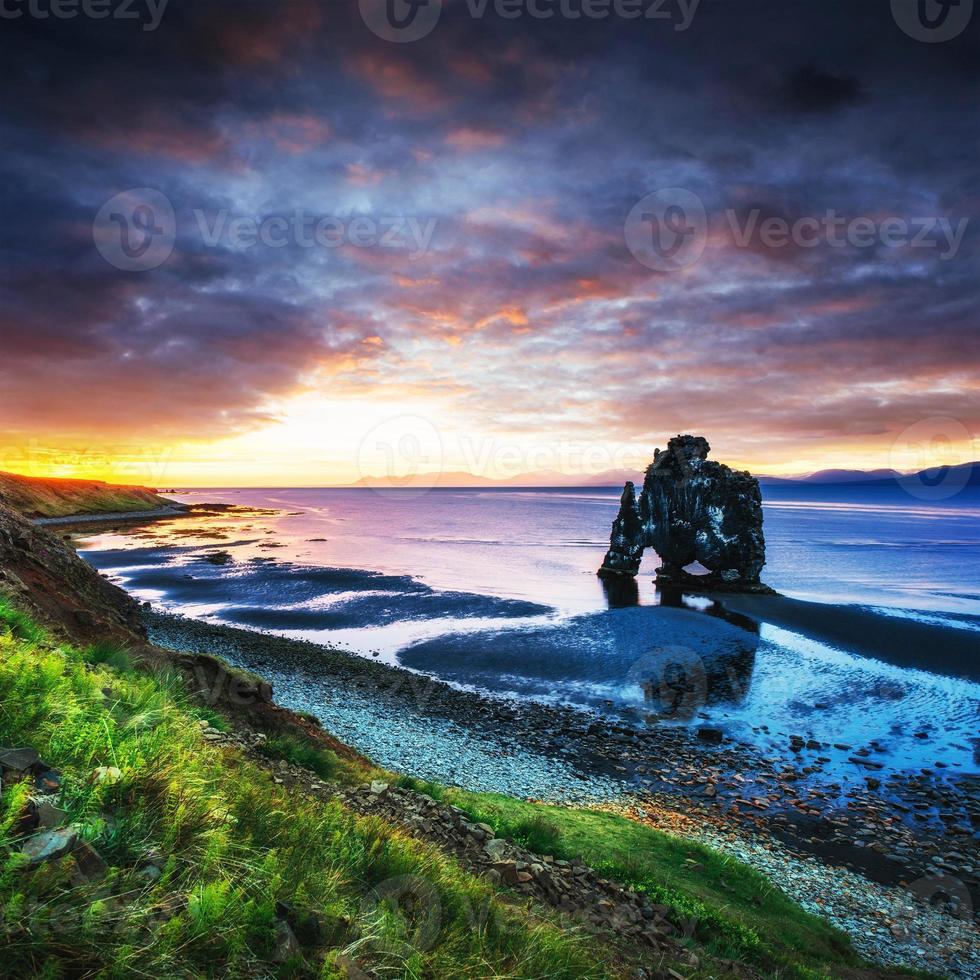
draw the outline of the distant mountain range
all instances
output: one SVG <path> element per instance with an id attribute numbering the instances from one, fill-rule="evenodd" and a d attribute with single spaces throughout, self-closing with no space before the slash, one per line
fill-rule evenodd
<path id="1" fill-rule="evenodd" d="M 881 486 L 892 484 L 897 480 L 919 481 L 926 486 L 942 483 L 948 485 L 956 484 L 965 487 L 980 487 L 980 460 L 951 467 L 938 467 L 905 474 L 892 469 L 877 469 L 869 471 L 838 469 L 821 470 L 807 476 L 784 478 L 763 475 L 758 478 L 762 486 L 798 485 L 825 485 Z"/>
<path id="2" fill-rule="evenodd" d="M 462 471 L 427 474 L 405 479 L 365 478 L 349 486 L 358 487 L 398 487 L 422 489 L 431 487 L 454 488 L 577 488 L 584 487 L 621 489 L 628 479 L 639 485 L 643 482 L 643 472 L 619 469 L 606 471 L 586 477 L 550 471 L 525 473 L 504 479 L 493 479 Z M 823 485 L 886 486 L 901 478 L 919 479 L 926 486 L 956 481 L 963 487 L 980 488 L 980 461 L 947 468 L 939 468 L 904 474 L 892 469 L 857 470 L 827 469 L 796 477 L 758 476 L 761 486 Z"/>
<path id="3" fill-rule="evenodd" d="M 888 479 L 893 479 L 902 475 L 898 470 L 883 468 L 869 471 L 842 469 L 825 469 L 806 476 L 787 477 L 759 476 L 760 482 L 775 484 L 791 483 L 838 484 L 860 483 Z"/>

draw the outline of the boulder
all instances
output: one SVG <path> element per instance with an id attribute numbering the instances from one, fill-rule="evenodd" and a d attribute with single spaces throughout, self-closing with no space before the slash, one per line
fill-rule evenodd
<path id="1" fill-rule="evenodd" d="M 35 776 L 34 783 L 35 789 L 46 795 L 57 794 L 61 788 L 61 774 L 57 770 L 43 769 Z"/>
<path id="2" fill-rule="evenodd" d="M 78 839 L 77 831 L 71 827 L 52 830 L 37 834 L 26 841 L 22 848 L 22 853 L 27 856 L 29 864 L 39 864 L 45 861 L 57 859 L 72 851 L 76 846 Z"/>
<path id="3" fill-rule="evenodd" d="M 42 765 L 39 753 L 32 748 L 0 748 L 0 769 L 9 770 L 15 773 L 24 773 L 32 770 L 37 766 Z"/>
<path id="4" fill-rule="evenodd" d="M 285 963 L 294 958 L 302 955 L 302 950 L 298 941 L 289 924 L 284 919 L 280 919 L 275 922 L 274 933 L 274 940 L 275 946 L 272 958 L 275 963 Z"/>
<path id="5" fill-rule="evenodd" d="M 72 853 L 76 867 L 72 879 L 73 884 L 78 885 L 92 883 L 104 877 L 108 870 L 108 866 L 101 856 L 90 844 L 82 843 Z"/>
<path id="6" fill-rule="evenodd" d="M 723 742 L 724 738 L 724 734 L 722 730 L 717 728 L 703 726 L 697 729 L 697 736 L 700 741 L 712 744 L 719 744 Z"/>
<path id="7" fill-rule="evenodd" d="M 512 886 L 518 884 L 521 880 L 516 861 L 498 861 L 493 864 L 492 868 L 500 877 L 501 882 L 507 886 Z"/>

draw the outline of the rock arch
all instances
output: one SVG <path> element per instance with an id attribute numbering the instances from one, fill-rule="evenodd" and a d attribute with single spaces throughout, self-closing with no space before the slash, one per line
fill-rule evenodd
<path id="1" fill-rule="evenodd" d="M 620 510 L 613 524 L 609 550 L 598 573 L 601 577 L 636 576 L 645 549 L 652 546 L 663 563 L 657 570 L 657 585 L 681 585 L 688 588 L 749 592 L 772 592 L 759 579 L 765 560 L 762 502 L 758 481 L 750 474 L 707 459 L 711 447 L 702 436 L 679 435 L 669 440 L 667 450 L 656 450 L 637 498 L 633 482 L 627 482 L 621 499 Z M 709 571 L 707 575 L 693 575 L 683 569 L 696 561 Z"/>

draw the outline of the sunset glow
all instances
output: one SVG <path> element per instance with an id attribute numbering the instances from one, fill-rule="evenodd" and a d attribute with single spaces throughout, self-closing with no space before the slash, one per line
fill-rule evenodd
<path id="1" fill-rule="evenodd" d="M 172 9 L 160 31 L 132 36 L 118 57 L 92 61 L 87 46 L 120 25 L 18 23 L 5 110 L 7 240 L 0 369 L 0 469 L 179 485 L 327 485 L 438 469 L 502 479 L 540 471 L 587 474 L 639 467 L 674 432 L 705 432 L 719 457 L 764 474 L 804 473 L 826 467 L 911 467 L 978 458 L 976 120 L 965 107 L 963 37 L 941 51 L 883 31 L 876 12 L 814 5 L 775 25 L 760 12 L 705 1 L 689 28 L 622 22 L 606 26 L 474 20 L 449 3 L 436 30 L 415 44 L 390 44 L 364 28 L 356 6 L 293 0 L 272 10 L 258 3 Z M 706 211 L 703 255 L 667 272 L 638 260 L 627 218 L 640 200 L 666 186 L 694 195 Z M 147 271 L 118 268 L 104 253 L 119 229 L 92 222 L 119 195 L 132 204 L 142 187 L 162 195 L 174 212 L 173 252 Z M 800 64 L 793 53 L 804 38 L 822 64 Z M 879 43 L 858 65 L 852 54 L 870 36 Z M 43 93 L 28 66 L 46 63 Z"/>

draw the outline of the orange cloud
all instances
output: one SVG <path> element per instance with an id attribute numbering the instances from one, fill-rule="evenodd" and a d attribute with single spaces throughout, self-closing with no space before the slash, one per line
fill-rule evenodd
<path id="1" fill-rule="evenodd" d="M 501 146 L 504 142 L 502 134 L 486 129 L 481 129 L 470 127 L 461 127 L 450 132 L 446 138 L 446 142 L 451 146 L 460 151 L 469 152 L 490 149 Z"/>
<path id="2" fill-rule="evenodd" d="M 489 324 L 501 321 L 508 323 L 516 327 L 526 327 L 529 322 L 525 311 L 518 307 L 509 307 L 485 317 L 477 322 L 474 326 L 474 330 L 481 330 Z"/>
<path id="3" fill-rule="evenodd" d="M 245 128 L 246 136 L 271 141 L 279 150 L 292 154 L 301 154 L 326 141 L 331 136 L 331 128 L 327 122 L 314 115 L 286 114 L 276 114 L 261 121 L 248 123 Z"/>

